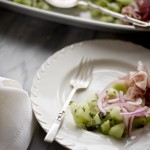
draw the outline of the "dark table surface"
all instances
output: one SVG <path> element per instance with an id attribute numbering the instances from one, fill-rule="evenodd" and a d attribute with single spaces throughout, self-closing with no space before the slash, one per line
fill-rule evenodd
<path id="1" fill-rule="evenodd" d="M 40 18 L 35 18 L 21 14 L 10 11 L 2 8 L 0 8 L 0 76 L 4 76 L 6 77 L 15 79 L 20 81 L 25 89 L 30 93 L 31 86 L 33 78 L 37 70 L 46 59 L 54 53 L 64 47 L 71 44 L 82 41 L 96 39 L 115 39 L 129 41 L 141 45 L 145 47 L 150 48 L 150 34 L 147 32 L 143 33 L 136 32 L 120 33 L 110 30 L 106 31 L 100 30 L 99 31 L 95 30 L 66 25 L 39 19 Z M 55 142 L 51 144 L 44 142 L 43 140 L 46 134 L 37 122 L 32 139 L 28 148 L 28 150 L 54 150 L 59 149 L 63 150 L 67 149 L 62 146 Z M 17 59 L 10 64 L 8 60 L 17 57 Z M 18 64 L 22 64 L 21 66 Z"/>

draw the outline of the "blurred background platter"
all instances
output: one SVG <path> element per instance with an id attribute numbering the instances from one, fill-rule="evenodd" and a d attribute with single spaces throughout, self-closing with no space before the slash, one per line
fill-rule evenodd
<path id="1" fill-rule="evenodd" d="M 120 24 L 103 22 L 95 19 L 91 18 L 90 13 L 87 9 L 87 11 L 82 11 L 79 9 L 78 8 L 62 9 L 55 8 L 50 6 L 50 9 L 48 10 L 41 9 L 29 6 L 16 3 L 13 2 L 8 0 L 0 0 L 0 7 L 3 7 L 10 10 L 20 13 L 36 17 L 37 18 L 43 19 L 45 20 L 52 21 L 69 25 L 82 27 L 85 28 L 108 31 L 119 32 L 138 32 L 138 31 L 142 32 L 144 31 L 149 32 L 150 30 L 146 29 L 137 29 L 130 25 L 126 25 Z"/>

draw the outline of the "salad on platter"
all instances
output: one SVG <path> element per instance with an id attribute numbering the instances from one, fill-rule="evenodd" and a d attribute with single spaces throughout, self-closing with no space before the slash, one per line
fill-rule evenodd
<path id="1" fill-rule="evenodd" d="M 121 14 L 127 15 L 136 19 L 148 22 L 149 20 L 150 22 L 150 0 L 88 0 L 90 1 L 95 4 L 103 7 L 118 13 L 123 13 Z M 94 19 L 104 22 L 107 22 L 120 24 L 124 24 L 124 22 L 109 15 L 104 14 L 99 12 L 95 10 L 88 9 L 84 7 L 79 6 L 76 8 L 79 13 L 79 11 L 83 12 L 86 11 L 90 12 L 90 16 Z M 10 0 L 10 1 L 21 4 L 42 9 L 49 10 L 53 10 L 53 7 L 46 3 L 45 0 Z"/>
<path id="2" fill-rule="evenodd" d="M 140 60 L 136 71 L 130 71 L 127 75 L 119 77 L 118 79 L 108 84 L 102 91 L 98 91 L 97 93 L 88 98 L 87 102 L 81 102 L 77 103 L 73 101 L 70 103 L 70 107 L 73 118 L 76 125 L 81 128 L 91 131 L 99 132 L 116 138 L 120 138 L 128 136 L 129 138 L 132 134 L 132 131 L 136 130 L 145 126 L 150 122 L 150 76 L 146 67 Z"/>

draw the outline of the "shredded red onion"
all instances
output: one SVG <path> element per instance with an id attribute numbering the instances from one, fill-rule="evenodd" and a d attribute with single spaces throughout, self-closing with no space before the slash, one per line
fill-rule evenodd
<path id="1" fill-rule="evenodd" d="M 131 116 L 129 119 L 128 132 L 128 136 L 130 137 L 131 136 L 132 128 L 134 117 L 135 116 Z"/>
<path id="2" fill-rule="evenodd" d="M 122 115 L 122 116 L 125 127 L 125 128 L 128 134 L 128 130 L 129 118 L 130 116 L 120 114 Z M 122 112 L 128 112 L 124 107 L 120 107 Z"/>
<path id="3" fill-rule="evenodd" d="M 120 99 L 119 98 L 115 98 L 115 99 L 108 100 L 108 104 L 113 103 L 120 101 Z"/>
<path id="4" fill-rule="evenodd" d="M 124 102 L 120 102 L 118 103 L 114 103 L 110 105 L 103 107 L 107 110 L 116 106 L 121 107 L 129 107 L 129 108 L 135 105 Z"/>
<path id="5" fill-rule="evenodd" d="M 132 112 L 124 112 L 120 114 L 124 115 L 135 115 L 146 111 L 148 108 L 147 106 L 143 106 L 145 107 L 141 107 L 136 110 Z"/>
<path id="6" fill-rule="evenodd" d="M 119 99 L 121 102 L 125 102 L 124 96 L 122 91 L 119 91 L 118 93 Z"/>
<path id="7" fill-rule="evenodd" d="M 135 105 L 137 105 L 137 106 L 142 104 L 142 99 L 140 98 L 138 98 L 134 101 L 127 101 L 127 103 Z"/>

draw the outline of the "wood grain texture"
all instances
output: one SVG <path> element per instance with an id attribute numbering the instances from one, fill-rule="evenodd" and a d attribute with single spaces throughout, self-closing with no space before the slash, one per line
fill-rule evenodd
<path id="1" fill-rule="evenodd" d="M 60 49 L 68 45 L 82 41 L 94 39 L 117 39 L 129 41 L 142 45 L 150 49 L 149 33 L 120 33 L 101 31 L 92 30 L 59 24 L 53 22 L 49 22 L 28 16 L 9 11 L 4 9 L 0 8 L 0 76 L 4 76 L 6 77 L 15 79 L 20 81 L 25 89 L 30 93 L 31 83 L 32 85 L 32 80 L 37 70 L 46 59 L 54 53 Z M 43 140 L 46 134 L 39 125 L 37 122 L 34 133 L 30 144 L 28 150 L 63 150 L 67 149 L 55 142 L 51 144 L 44 142 Z"/>

